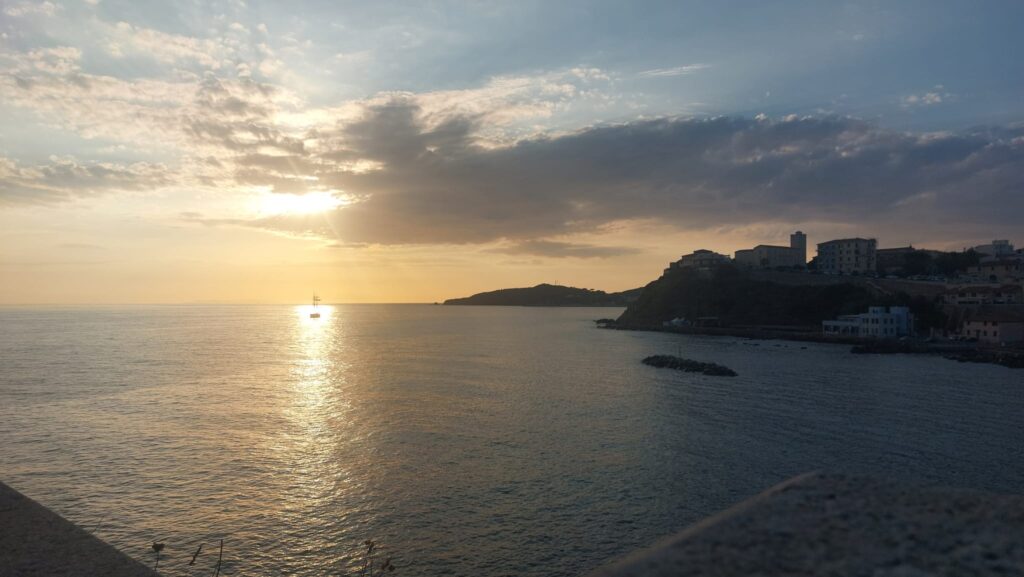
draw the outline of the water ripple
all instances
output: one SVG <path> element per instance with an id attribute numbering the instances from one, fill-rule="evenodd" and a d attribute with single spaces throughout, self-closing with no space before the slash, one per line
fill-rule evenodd
<path id="1" fill-rule="evenodd" d="M 166 575 L 209 575 L 220 538 L 225 539 L 225 575 L 331 575 L 355 568 L 361 541 L 369 537 L 383 543 L 402 575 L 575 575 L 795 474 L 823 467 L 1001 491 L 1024 491 L 1020 415 L 1024 413 L 1024 394 L 1012 370 L 921 357 L 849 355 L 843 347 L 596 330 L 590 319 L 611 316 L 607 309 L 540 309 L 365 305 L 333 307 L 318 323 L 288 307 L 172 307 L 0 309 L 0 473 L 3 479 L 143 561 L 152 562 L 151 541 L 168 543 L 161 569 Z M 681 350 L 687 357 L 729 365 L 741 374 L 733 380 L 643 367 L 639 358 Z M 201 542 L 204 551 L 194 568 L 186 563 Z"/>

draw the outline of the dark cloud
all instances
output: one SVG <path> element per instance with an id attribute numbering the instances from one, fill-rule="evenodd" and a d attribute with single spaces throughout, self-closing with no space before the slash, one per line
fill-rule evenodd
<path id="1" fill-rule="evenodd" d="M 322 162 L 316 174 L 321 184 L 355 194 L 361 200 L 332 214 L 332 222 L 344 241 L 390 244 L 427 243 L 480 243 L 504 239 L 522 243 L 585 231 L 620 219 L 653 218 L 688 229 L 766 222 L 824 221 L 885 227 L 908 226 L 920 229 L 951 224 L 985 230 L 1016 225 L 1024 203 L 1024 128 L 981 129 L 959 134 L 925 135 L 894 132 L 860 120 L 836 117 L 775 120 L 740 118 L 681 119 L 665 118 L 589 128 L 565 136 L 532 138 L 504 148 L 485 148 L 475 143 L 476 120 L 460 117 L 428 127 L 413 101 L 398 100 L 369 110 L 365 119 L 341 129 L 334 136 L 345 157 L 375 161 L 381 169 L 360 173 L 330 168 L 331 162 Z"/>
<path id="2" fill-rule="evenodd" d="M 531 137 L 506 146 L 485 145 L 478 138 L 490 128 L 484 116 L 427 114 L 412 95 L 365 107 L 361 120 L 337 125 L 322 125 L 299 136 L 278 129 L 268 116 L 275 93 L 256 83 L 227 84 L 209 81 L 201 87 L 196 100 L 218 113 L 187 118 L 183 125 L 197 141 L 225 153 L 197 157 L 205 173 L 191 176 L 199 182 L 268 187 L 281 194 L 340 189 L 353 201 L 325 216 L 279 216 L 254 219 L 192 219 L 203 223 L 255 227 L 296 235 L 319 235 L 348 244 L 458 244 L 503 242 L 509 251 L 535 255 L 587 257 L 611 256 L 621 249 L 564 243 L 565 236 L 595 232 L 608 223 L 632 219 L 651 219 L 687 230 L 770 223 L 822 222 L 858 225 L 867 235 L 889 230 L 956 234 L 964 238 L 996 236 L 1018 224 L 1024 205 L 1024 127 L 981 128 L 954 134 L 918 134 L 895 131 L 847 117 L 654 119 L 587 128 L 567 134 Z M 46 166 L 24 167 L 0 158 L 0 203 L 52 202 L 114 190 L 150 189 L 188 181 L 157 164 L 120 165 L 57 160 Z"/>

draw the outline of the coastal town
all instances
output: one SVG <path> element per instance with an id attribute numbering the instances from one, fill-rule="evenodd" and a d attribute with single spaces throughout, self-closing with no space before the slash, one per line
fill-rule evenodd
<path id="1" fill-rule="evenodd" d="M 1015 248 L 1009 240 L 999 240 L 953 252 L 909 247 L 879 248 L 875 238 L 840 238 L 818 243 L 815 257 L 808 259 L 807 237 L 801 230 L 791 234 L 788 245 L 761 245 L 736 251 L 732 257 L 707 249 L 697 250 L 670 264 L 665 272 L 687 268 L 706 275 L 723 266 L 734 266 L 761 280 L 792 285 L 823 285 L 849 283 L 865 287 L 880 295 L 909 295 L 941 311 L 946 321 L 939 326 L 925 326 L 916 319 L 909 306 L 869 306 L 863 311 L 821 320 L 820 333 L 825 337 L 879 339 L 907 339 L 913 337 L 930 341 L 955 341 L 959 343 L 977 343 L 983 346 L 1018 347 L 1024 344 L 1024 250 Z M 717 324 L 718 318 L 689 319 L 678 317 L 663 323 L 666 327 Z"/>

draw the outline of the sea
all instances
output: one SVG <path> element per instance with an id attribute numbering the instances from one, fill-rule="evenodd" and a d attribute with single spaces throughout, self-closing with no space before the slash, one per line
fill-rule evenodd
<path id="1" fill-rule="evenodd" d="M 332 305 L 312 320 L 307 306 L 226 306 L 13 307 L 0 309 L 0 479 L 146 564 L 155 564 L 152 542 L 165 543 L 158 567 L 163 575 L 211 575 L 221 554 L 221 575 L 349 576 L 364 568 L 366 541 L 373 541 L 375 569 L 390 557 L 395 576 L 577 576 L 800 473 L 817 470 L 905 479 L 921 484 L 1024 493 L 1024 372 L 993 365 L 960 363 L 933 356 L 850 354 L 848 346 L 598 329 L 594 319 L 617 316 L 622 309 L 482 307 L 415 305 Z M 640 360 L 652 354 L 671 354 L 727 365 L 738 377 L 714 377 L 649 367 Z"/>

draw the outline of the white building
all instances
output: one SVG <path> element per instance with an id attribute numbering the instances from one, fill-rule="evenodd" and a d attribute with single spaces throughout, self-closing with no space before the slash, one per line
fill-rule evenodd
<path id="1" fill-rule="evenodd" d="M 835 320 L 822 321 L 823 334 L 831 336 L 848 336 L 872 338 L 896 338 L 913 334 L 913 316 L 907 307 L 887 307 L 878 306 L 869 308 L 867 313 L 841 316 Z"/>
<path id="2" fill-rule="evenodd" d="M 875 239 L 849 238 L 829 241 L 817 244 L 817 270 L 830 274 L 862 274 L 875 273 L 877 268 L 877 243 Z"/>
<path id="3" fill-rule="evenodd" d="M 800 231 L 797 231 L 790 236 L 790 246 L 766 245 L 762 244 L 750 249 L 736 250 L 735 259 L 737 264 L 752 268 L 802 267 L 806 265 L 806 235 Z"/>
<path id="4" fill-rule="evenodd" d="M 995 259 L 1015 256 L 1014 246 L 1007 240 L 993 240 L 990 244 L 975 246 L 974 250 L 982 255 Z"/>

